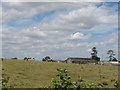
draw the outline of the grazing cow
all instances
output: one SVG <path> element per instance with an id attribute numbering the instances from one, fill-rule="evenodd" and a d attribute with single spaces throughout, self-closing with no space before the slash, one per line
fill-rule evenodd
<path id="1" fill-rule="evenodd" d="M 27 57 L 29 58 L 25 57 L 24 60 L 29 61 L 35 61 L 35 58 L 31 58 Z"/>

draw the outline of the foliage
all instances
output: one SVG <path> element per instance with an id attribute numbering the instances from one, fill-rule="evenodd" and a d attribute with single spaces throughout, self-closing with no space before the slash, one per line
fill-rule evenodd
<path id="1" fill-rule="evenodd" d="M 120 82 L 119 81 L 115 81 L 114 87 L 115 86 L 116 88 L 120 88 Z"/>
<path id="2" fill-rule="evenodd" d="M 91 57 L 93 60 L 100 61 L 100 57 L 97 56 L 97 52 L 96 47 L 93 47 L 92 50 Z"/>
<path id="3" fill-rule="evenodd" d="M 24 60 L 27 60 L 29 58 L 25 57 Z"/>
<path id="4" fill-rule="evenodd" d="M 17 57 L 13 57 L 15 58 L 11 58 L 14 59 L 19 59 Z"/>
<path id="5" fill-rule="evenodd" d="M 41 60 L 44 61 L 49 61 L 47 60 L 52 59 L 48 56 L 46 56 L 46 57 Z"/>
<path id="6" fill-rule="evenodd" d="M 2 88 L 13 88 L 14 86 L 10 84 L 9 85 L 9 81 L 10 77 L 3 73 L 2 76 L 3 77 L 0 82 L 2 83 Z M 3 68 L 3 70 L 4 70 L 4 69 Z"/>
<path id="7" fill-rule="evenodd" d="M 110 61 L 116 61 L 118 60 L 114 57 L 115 55 L 115 54 L 113 50 L 108 50 L 107 53 L 109 56 L 108 58 L 110 58 L 109 62 Z"/>
<path id="8" fill-rule="evenodd" d="M 8 86 L 9 77 L 5 76 L 7 77 L 2 78 L 2 84 L 3 88 Z M 3 75 L 4 77 L 4 74 Z"/>
<path id="9" fill-rule="evenodd" d="M 93 46 L 92 51 L 91 55 L 93 56 L 96 56 L 97 58 L 97 52 L 96 47 L 94 47 Z"/>
<path id="10" fill-rule="evenodd" d="M 98 61 L 100 61 L 100 57 L 94 56 L 92 56 L 92 59 Z"/>
<path id="11" fill-rule="evenodd" d="M 66 74 L 69 72 L 65 69 L 57 69 L 58 73 L 59 72 L 56 76 L 60 78 L 58 79 L 54 79 L 52 80 L 53 84 L 53 88 L 70 88 L 73 84 L 71 81 L 71 77 L 67 75 L 69 74 Z"/>
<path id="12" fill-rule="evenodd" d="M 68 88 L 75 88 L 79 89 L 84 88 L 100 88 L 104 86 L 104 84 L 100 84 L 88 83 L 83 79 L 80 77 L 78 81 L 74 82 L 71 82 L 71 78 L 72 77 L 68 76 L 68 71 L 65 69 L 61 69 L 61 68 L 56 70 L 59 72 L 56 76 L 60 78 L 56 79 L 54 79 L 52 80 L 53 86 L 50 86 L 50 88 L 65 88 L 63 89 Z"/>
<path id="13" fill-rule="evenodd" d="M 78 89 L 85 88 L 100 88 L 104 86 L 104 85 L 97 84 L 91 83 L 89 83 L 80 77 L 78 81 L 76 83 L 76 87 L 74 87 Z"/>
<path id="14" fill-rule="evenodd" d="M 112 61 L 118 61 L 114 56 Z"/>

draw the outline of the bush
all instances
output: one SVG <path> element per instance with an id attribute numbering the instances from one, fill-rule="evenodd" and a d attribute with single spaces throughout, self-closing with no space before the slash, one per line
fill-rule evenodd
<path id="1" fill-rule="evenodd" d="M 59 78 L 57 79 L 53 79 L 52 81 L 53 85 L 48 88 L 65 88 L 63 89 L 72 88 L 80 89 L 83 88 L 100 88 L 104 86 L 103 84 L 97 84 L 99 85 L 92 83 L 88 83 L 87 85 L 87 82 L 83 79 L 80 77 L 76 82 L 72 82 L 71 79 L 70 75 L 69 77 L 68 75 L 68 71 L 65 69 L 60 69 L 62 68 L 58 69 L 57 68 L 58 74 L 56 76 Z"/>
<path id="2" fill-rule="evenodd" d="M 19 59 L 16 57 L 12 58 L 10 59 Z"/>
<path id="3" fill-rule="evenodd" d="M 71 81 L 71 77 L 67 75 L 69 74 L 66 74 L 69 72 L 65 69 L 57 69 L 58 73 L 59 72 L 56 76 L 60 78 L 58 79 L 54 79 L 52 80 L 53 84 L 53 87 L 51 88 L 70 88 L 74 85 L 73 84 Z"/>
<path id="4" fill-rule="evenodd" d="M 8 82 L 10 77 L 6 76 L 5 77 L 3 73 L 2 84 L 2 86 L 3 88 L 8 86 Z"/>
<path id="5" fill-rule="evenodd" d="M 0 83 L 2 86 L 2 88 L 14 88 L 14 86 L 9 83 L 9 81 L 10 77 L 3 73 L 2 76 L 3 77 L 0 81 Z M 3 70 L 4 70 L 4 69 L 3 68 Z"/>
<path id="6" fill-rule="evenodd" d="M 115 82 L 114 86 L 117 88 L 120 88 L 120 82 L 116 81 Z"/>
<path id="7" fill-rule="evenodd" d="M 100 61 L 100 57 L 94 56 L 92 56 L 92 59 L 98 61 Z"/>

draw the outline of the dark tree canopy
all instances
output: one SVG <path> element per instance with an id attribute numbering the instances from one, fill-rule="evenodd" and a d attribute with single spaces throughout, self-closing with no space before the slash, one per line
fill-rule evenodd
<path id="1" fill-rule="evenodd" d="M 46 57 L 41 60 L 43 61 L 47 61 L 51 59 L 49 56 L 46 56 Z"/>
<path id="2" fill-rule="evenodd" d="M 52 59 L 48 56 L 45 57 L 46 60 L 50 59 Z"/>
<path id="3" fill-rule="evenodd" d="M 97 52 L 96 47 L 94 47 L 93 46 L 92 51 L 91 55 L 93 56 L 96 56 L 97 58 Z"/>
<path id="4" fill-rule="evenodd" d="M 19 59 L 16 57 L 12 58 L 10 59 Z"/>
<path id="5" fill-rule="evenodd" d="M 93 60 L 100 61 L 100 57 L 97 57 L 97 52 L 96 47 L 93 47 L 92 50 L 91 57 Z"/>
<path id="6" fill-rule="evenodd" d="M 27 60 L 29 58 L 25 57 L 24 60 Z"/>
<path id="7" fill-rule="evenodd" d="M 116 61 L 118 60 L 114 57 L 115 55 L 115 54 L 113 50 L 108 50 L 107 53 L 109 55 L 108 58 L 110 58 L 109 61 Z"/>

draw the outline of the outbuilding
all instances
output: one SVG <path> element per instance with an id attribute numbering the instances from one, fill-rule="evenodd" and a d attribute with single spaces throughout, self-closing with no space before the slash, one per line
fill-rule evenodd
<path id="1" fill-rule="evenodd" d="M 96 63 L 96 60 L 94 60 L 90 58 L 82 58 L 74 57 L 70 57 L 66 59 L 66 63 L 70 63 L 83 64 Z"/>

